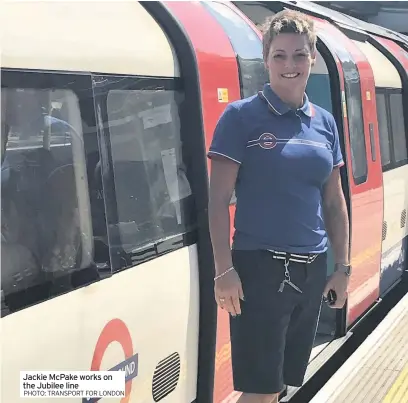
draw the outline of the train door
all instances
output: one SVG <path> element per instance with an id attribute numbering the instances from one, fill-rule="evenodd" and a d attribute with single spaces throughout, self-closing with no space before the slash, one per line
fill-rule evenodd
<path id="1" fill-rule="evenodd" d="M 374 303 L 379 294 L 380 255 L 381 251 L 380 246 L 382 226 L 383 202 L 381 164 L 379 156 L 379 140 L 376 119 L 374 82 L 372 69 L 366 59 L 357 46 L 350 42 L 348 38 L 328 22 L 320 21 L 316 23 L 319 28 L 319 37 L 326 45 L 337 60 L 341 97 L 337 102 L 341 103 L 343 119 L 342 125 L 344 134 L 344 150 L 346 161 L 349 188 L 350 238 L 351 243 L 350 256 L 354 271 L 350 282 L 346 321 L 347 328 Z"/>

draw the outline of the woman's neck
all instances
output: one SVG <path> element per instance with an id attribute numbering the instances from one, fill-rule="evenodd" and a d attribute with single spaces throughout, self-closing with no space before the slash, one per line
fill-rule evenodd
<path id="1" fill-rule="evenodd" d="M 274 88 L 271 86 L 272 89 L 279 98 L 292 109 L 297 109 L 303 106 L 304 100 L 304 91 L 289 92 L 288 89 Z"/>

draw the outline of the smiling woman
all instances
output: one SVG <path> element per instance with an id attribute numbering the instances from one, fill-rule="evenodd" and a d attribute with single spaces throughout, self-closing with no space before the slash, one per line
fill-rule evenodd
<path id="1" fill-rule="evenodd" d="M 315 63 L 316 57 L 316 35 L 314 31 L 314 25 L 312 20 L 306 19 L 294 11 L 288 11 L 280 18 L 272 17 L 268 19 L 262 28 L 264 33 L 263 42 L 263 47 L 264 59 L 269 71 L 269 77 L 270 83 L 279 97 L 286 103 L 290 104 L 294 101 L 293 107 L 298 107 L 302 105 L 304 92 L 311 69 Z"/>

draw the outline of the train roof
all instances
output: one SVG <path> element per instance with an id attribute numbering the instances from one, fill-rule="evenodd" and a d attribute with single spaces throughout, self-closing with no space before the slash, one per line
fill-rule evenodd
<path id="1" fill-rule="evenodd" d="M 396 68 L 387 57 L 370 43 L 368 41 L 356 40 L 352 40 L 359 48 L 368 60 L 373 71 L 374 81 L 376 87 L 395 88 L 402 88 L 401 78 Z"/>
<path id="2" fill-rule="evenodd" d="M 335 10 L 330 9 L 310 1 L 294 1 L 284 0 L 278 2 L 289 8 L 296 9 L 330 21 L 340 27 L 353 30 L 357 32 L 372 34 L 385 37 L 404 44 L 408 47 L 408 38 L 407 36 L 383 27 L 363 21 Z M 267 1 L 253 1 L 244 3 L 256 5 L 257 3 L 265 7 L 269 7 L 272 5 Z"/>
<path id="3" fill-rule="evenodd" d="M 4 2 L 2 9 L 3 20 L 0 29 L 2 40 L 1 68 L 40 69 L 63 71 L 88 72 L 145 76 L 176 77 L 180 75 L 178 62 L 171 44 L 161 27 L 138 1 L 130 2 L 116 2 L 113 8 L 110 2 L 99 2 L 96 7 L 94 2 Z M 160 54 L 160 61 L 156 58 Z"/>

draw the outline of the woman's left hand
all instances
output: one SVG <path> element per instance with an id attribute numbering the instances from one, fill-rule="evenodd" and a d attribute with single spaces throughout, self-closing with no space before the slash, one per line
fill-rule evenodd
<path id="1" fill-rule="evenodd" d="M 349 280 L 349 276 L 343 271 L 337 269 L 331 276 L 327 282 L 323 295 L 327 298 L 328 292 L 331 290 L 335 291 L 337 297 L 335 303 L 329 306 L 332 308 L 342 309 L 347 299 L 347 291 Z"/>

